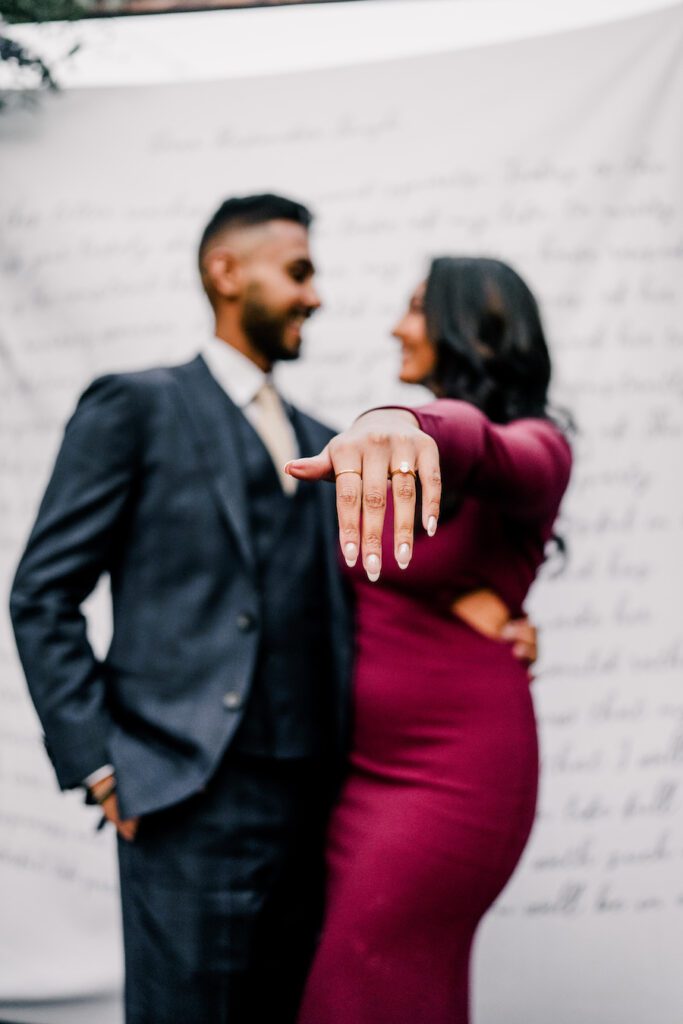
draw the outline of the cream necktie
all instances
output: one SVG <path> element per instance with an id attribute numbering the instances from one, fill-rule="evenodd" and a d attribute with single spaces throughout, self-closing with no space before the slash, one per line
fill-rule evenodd
<path id="1" fill-rule="evenodd" d="M 281 400 L 273 385 L 267 382 L 262 385 L 252 402 L 254 416 L 252 422 L 272 459 L 285 494 L 293 495 L 297 487 L 296 479 L 284 473 L 283 468 L 286 462 L 298 456 L 295 433 L 286 414 Z"/>

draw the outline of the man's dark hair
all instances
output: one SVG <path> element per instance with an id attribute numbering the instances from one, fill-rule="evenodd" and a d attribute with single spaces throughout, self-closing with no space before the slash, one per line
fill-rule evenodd
<path id="1" fill-rule="evenodd" d="M 303 205 L 295 201 L 273 194 L 261 194 L 242 197 L 235 197 L 225 200 L 214 214 L 204 229 L 199 245 L 198 255 L 200 266 L 204 254 L 210 243 L 227 228 L 252 226 L 266 223 L 273 220 L 286 220 L 294 222 L 308 229 L 313 219 L 311 212 Z"/>

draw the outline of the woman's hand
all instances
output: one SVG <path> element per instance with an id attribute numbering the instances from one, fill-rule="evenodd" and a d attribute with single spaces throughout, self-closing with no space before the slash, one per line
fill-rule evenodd
<path id="1" fill-rule="evenodd" d="M 487 588 L 464 593 L 451 604 L 451 612 L 457 617 L 463 620 L 472 628 L 490 638 L 510 643 L 513 656 L 531 667 L 538 657 L 538 632 L 527 616 L 511 619 L 508 607 L 495 592 Z"/>
<path id="2" fill-rule="evenodd" d="M 512 652 L 515 657 L 524 662 L 531 668 L 538 658 L 538 630 L 526 616 L 519 619 L 511 620 L 502 627 L 501 637 L 512 644 Z"/>
<path id="3" fill-rule="evenodd" d="M 348 566 L 355 565 L 360 551 L 364 568 L 370 580 L 376 582 L 381 572 L 382 538 L 387 496 L 387 479 L 391 480 L 394 508 L 394 555 L 400 568 L 406 569 L 412 556 L 416 493 L 416 474 L 420 479 L 422 490 L 422 524 L 430 537 L 436 532 L 440 508 L 441 488 L 439 453 L 435 441 L 420 429 L 416 418 L 406 409 L 382 409 L 365 413 L 347 430 L 335 437 L 318 456 L 291 461 L 284 467 L 287 473 L 301 480 L 335 480 L 340 544 Z"/>

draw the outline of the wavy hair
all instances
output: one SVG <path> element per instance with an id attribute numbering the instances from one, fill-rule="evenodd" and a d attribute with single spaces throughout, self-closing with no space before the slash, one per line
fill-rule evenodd
<path id="1" fill-rule="evenodd" d="M 495 259 L 463 257 L 441 257 L 433 260 L 427 280 L 424 304 L 428 336 L 437 348 L 437 362 L 430 384 L 440 396 L 465 400 L 481 409 L 493 422 L 504 423 L 523 417 L 536 417 L 565 420 L 564 426 L 569 426 L 570 417 L 551 412 L 548 403 L 551 363 L 537 302 L 522 278 L 508 265 Z"/>

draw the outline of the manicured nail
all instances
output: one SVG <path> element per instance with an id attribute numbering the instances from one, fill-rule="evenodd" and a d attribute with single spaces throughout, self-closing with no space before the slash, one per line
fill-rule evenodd
<path id="1" fill-rule="evenodd" d="M 365 561 L 365 567 L 368 578 L 372 583 L 379 580 L 381 564 L 379 556 L 375 554 L 370 554 Z"/>
<path id="2" fill-rule="evenodd" d="M 427 532 L 430 537 L 432 537 L 435 535 L 437 527 L 437 520 L 435 516 L 430 516 L 428 520 L 427 527 Z"/>
<path id="3" fill-rule="evenodd" d="M 399 547 L 397 553 L 397 560 L 398 564 L 401 569 L 406 569 L 410 561 L 411 554 L 410 545 L 407 543 L 402 543 Z"/>
<path id="4" fill-rule="evenodd" d="M 348 567 L 353 568 L 357 562 L 358 554 L 358 549 L 356 543 L 349 542 L 344 547 L 344 556 Z"/>
<path id="5" fill-rule="evenodd" d="M 510 623 L 506 623 L 501 630 L 501 635 L 503 639 L 508 639 L 512 640 L 516 635 L 514 627 Z"/>

